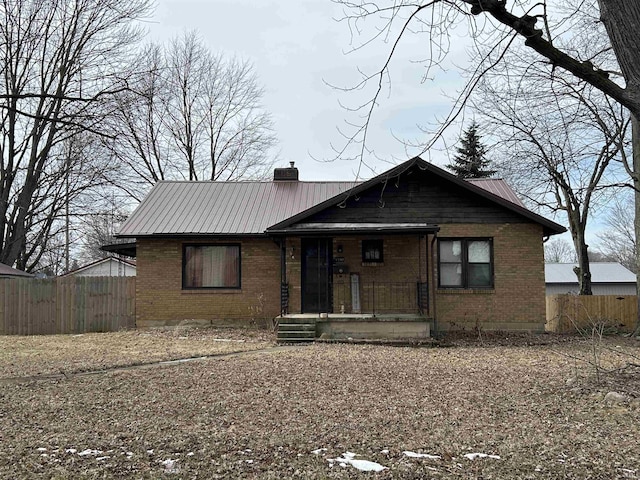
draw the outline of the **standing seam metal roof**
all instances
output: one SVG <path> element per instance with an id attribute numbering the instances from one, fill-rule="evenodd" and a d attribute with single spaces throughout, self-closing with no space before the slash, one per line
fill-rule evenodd
<path id="1" fill-rule="evenodd" d="M 468 182 L 477 186 L 489 192 L 524 208 L 526 208 L 525 206 L 506 182 L 501 179 L 467 179 Z"/>
<path id="2" fill-rule="evenodd" d="M 317 182 L 295 181 L 243 182 L 211 182 L 161 181 L 155 185 L 147 196 L 121 228 L 117 237 L 139 237 L 157 235 L 261 235 L 270 227 L 286 220 L 365 182 Z M 520 207 L 525 208 L 513 191 L 505 182 L 499 179 L 473 179 L 469 183 Z"/>
<path id="3" fill-rule="evenodd" d="M 348 190 L 358 183 L 354 182 L 314 182 L 290 181 L 268 182 L 210 182 L 162 181 L 155 185 L 147 196 L 121 228 L 117 236 L 130 237 L 152 235 L 185 235 L 216 234 L 220 235 L 251 234 L 263 234 L 268 227 Z"/>
<path id="4" fill-rule="evenodd" d="M 590 268 L 592 279 L 592 283 L 636 283 L 636 276 L 622 265 L 615 262 L 591 262 Z M 578 284 L 578 279 L 573 269 L 577 267 L 577 263 L 545 263 L 545 283 Z"/>

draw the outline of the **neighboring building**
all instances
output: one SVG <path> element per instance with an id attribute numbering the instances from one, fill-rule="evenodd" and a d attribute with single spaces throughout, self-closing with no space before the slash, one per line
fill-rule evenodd
<path id="1" fill-rule="evenodd" d="M 136 276 L 136 264 L 134 262 L 116 257 L 107 257 L 82 266 L 62 275 L 63 277 L 72 276 Z"/>
<path id="2" fill-rule="evenodd" d="M 35 277 L 32 274 L 16 269 L 4 264 L 0 263 L 0 278 L 26 278 Z"/>
<path id="3" fill-rule="evenodd" d="M 317 335 L 401 337 L 429 335 L 429 328 L 446 329 L 472 328 L 543 331 L 545 320 L 543 238 L 564 232 L 565 228 L 526 209 L 502 180 L 465 181 L 416 157 L 366 182 L 299 182 L 297 168 L 276 169 L 273 182 L 159 182 L 120 229 L 119 238 L 136 238 L 137 274 L 136 314 L 138 327 L 170 325 L 190 321 L 205 323 L 247 323 L 251 317 L 272 318 L 282 314 L 281 327 L 296 322 L 313 322 L 305 326 Z"/>
<path id="4" fill-rule="evenodd" d="M 595 262 L 590 264 L 592 291 L 593 295 L 636 295 L 636 275 L 617 262 Z M 545 268 L 546 295 L 573 293 L 577 294 L 579 290 L 578 278 L 574 270 L 578 263 L 546 263 Z"/>

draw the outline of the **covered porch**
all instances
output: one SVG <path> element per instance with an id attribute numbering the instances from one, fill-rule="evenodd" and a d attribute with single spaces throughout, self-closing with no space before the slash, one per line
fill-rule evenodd
<path id="1" fill-rule="evenodd" d="M 281 314 L 279 318 L 279 341 L 312 340 L 316 338 L 339 339 L 423 339 L 429 337 L 435 310 L 431 300 L 434 275 L 432 254 L 438 226 L 425 224 L 306 224 L 289 228 L 278 237 L 281 251 Z"/>

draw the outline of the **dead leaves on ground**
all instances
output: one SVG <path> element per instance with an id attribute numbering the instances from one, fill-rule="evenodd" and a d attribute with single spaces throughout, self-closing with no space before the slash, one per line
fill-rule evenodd
<path id="1" fill-rule="evenodd" d="M 317 345 L 271 354 L 214 359 L 193 363 L 70 379 L 0 386 L 0 402 L 8 407 L 0 415 L 0 477 L 31 478 L 33 474 L 61 478 L 280 478 L 462 478 L 640 478 L 640 456 L 637 441 L 640 407 L 631 392 L 626 403 L 607 405 L 603 400 L 609 386 L 595 384 L 591 373 L 553 350 L 581 353 L 584 346 L 580 341 L 552 345 L 439 348 L 422 349 L 345 345 Z M 379 473 L 358 471 L 352 464 L 327 460 L 343 458 L 346 451 L 358 454 L 354 458 L 388 467 Z M 499 456 L 469 459 L 464 455 L 476 453 Z M 637 343 L 624 346 L 638 353 Z M 429 456 L 408 457 L 406 451 Z M 568 377 L 578 380 L 567 386 Z M 77 455 L 87 450 L 96 454 Z"/>

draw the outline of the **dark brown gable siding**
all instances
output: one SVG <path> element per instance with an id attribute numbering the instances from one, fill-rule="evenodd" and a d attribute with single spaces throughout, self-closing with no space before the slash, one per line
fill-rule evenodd
<path id="1" fill-rule="evenodd" d="M 400 177 L 389 181 L 386 185 L 380 184 L 355 197 L 351 196 L 344 204 L 344 208 L 334 206 L 305 219 L 301 223 L 365 222 L 394 223 L 429 223 L 433 224 L 466 223 L 531 223 L 528 219 L 483 197 L 438 177 L 415 168 Z"/>

